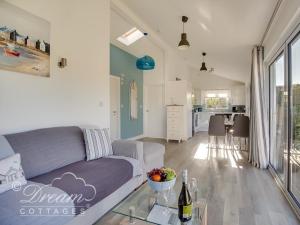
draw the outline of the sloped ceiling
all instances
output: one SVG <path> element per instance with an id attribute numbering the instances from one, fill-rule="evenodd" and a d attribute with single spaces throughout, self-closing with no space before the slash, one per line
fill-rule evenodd
<path id="1" fill-rule="evenodd" d="M 208 67 L 215 67 L 215 75 L 221 76 L 230 79 L 244 82 L 249 80 L 250 75 L 251 57 L 251 50 L 253 46 L 259 43 L 276 4 L 277 0 L 193 0 L 146 0 L 120 0 L 125 4 L 164 39 L 168 43 L 176 50 L 182 30 L 181 15 L 189 16 L 189 20 L 185 27 L 191 47 L 186 51 L 181 51 L 177 50 L 181 57 L 188 61 L 195 69 L 199 70 L 202 60 L 201 52 L 205 51 L 208 55 L 206 59 Z"/>
<path id="2" fill-rule="evenodd" d="M 127 46 L 117 41 L 117 38 L 134 27 L 134 26 L 123 17 L 119 15 L 119 14 L 112 10 L 111 9 L 110 24 L 111 24 L 110 35 L 111 43 L 124 50 L 136 56 L 137 57 L 141 57 L 148 53 L 150 49 L 154 49 L 158 51 L 162 51 L 161 49 L 148 39 L 144 37 L 135 42 L 131 45 Z"/>

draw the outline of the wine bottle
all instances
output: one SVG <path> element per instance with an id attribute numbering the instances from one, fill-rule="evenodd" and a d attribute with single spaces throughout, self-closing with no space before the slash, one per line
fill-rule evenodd
<path id="1" fill-rule="evenodd" d="M 185 224 L 192 219 L 192 199 L 188 189 L 187 180 L 188 180 L 187 178 L 188 176 L 186 168 L 182 173 L 182 187 L 181 192 L 179 196 L 178 203 L 178 217 L 182 224 Z"/>

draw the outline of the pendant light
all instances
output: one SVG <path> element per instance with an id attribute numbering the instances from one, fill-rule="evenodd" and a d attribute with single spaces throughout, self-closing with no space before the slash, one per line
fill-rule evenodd
<path id="1" fill-rule="evenodd" d="M 155 63 L 154 59 L 150 56 L 146 55 L 145 56 L 138 59 L 137 59 L 136 63 L 136 67 L 140 70 L 153 70 L 155 67 Z"/>
<path id="2" fill-rule="evenodd" d="M 207 71 L 208 70 L 204 61 L 204 59 L 206 55 L 206 54 L 204 51 L 202 54 L 203 58 L 202 67 L 201 65 L 200 71 Z"/>
<path id="3" fill-rule="evenodd" d="M 137 69 L 142 70 L 153 70 L 155 67 L 155 61 L 151 56 L 147 55 L 146 55 L 142 57 L 137 59 L 136 61 L 136 65 Z M 149 33 L 144 33 L 144 36 L 147 36 L 148 34 Z"/>
<path id="4" fill-rule="evenodd" d="M 182 16 L 183 29 L 183 33 L 181 33 L 181 39 L 178 45 L 178 49 L 183 50 L 185 50 L 189 48 L 190 46 L 190 45 L 187 39 L 187 35 L 184 30 L 184 24 L 188 21 L 188 17 L 184 16 Z"/>

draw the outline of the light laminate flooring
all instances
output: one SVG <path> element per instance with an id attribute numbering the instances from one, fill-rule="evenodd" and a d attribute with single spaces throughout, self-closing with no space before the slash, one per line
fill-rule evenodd
<path id="1" fill-rule="evenodd" d="M 179 175 L 183 168 L 189 169 L 189 177 L 194 177 L 198 179 L 201 195 L 206 197 L 208 204 L 208 225 L 296 225 L 300 224 L 287 201 L 275 183 L 275 181 L 267 170 L 261 170 L 253 167 L 247 161 L 247 153 L 238 151 L 209 148 L 207 146 L 208 137 L 206 132 L 201 132 L 186 142 L 178 144 L 177 142 L 165 143 L 164 141 L 155 139 L 143 139 L 143 141 L 148 141 L 159 142 L 166 145 L 165 163 L 167 167 L 173 167 Z M 127 218 L 111 213 L 109 213 L 101 219 L 96 225 L 103 225 L 126 224 Z M 135 224 L 145 224 L 140 221 Z"/>

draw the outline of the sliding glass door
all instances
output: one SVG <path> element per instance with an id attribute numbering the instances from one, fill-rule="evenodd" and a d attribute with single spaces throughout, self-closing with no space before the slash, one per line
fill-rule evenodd
<path id="1" fill-rule="evenodd" d="M 286 82 L 284 61 L 284 55 L 282 52 L 270 66 L 270 112 L 270 139 L 271 141 L 270 162 L 280 179 L 284 182 L 285 178 L 285 174 L 287 166 L 287 143 L 286 139 L 287 109 L 287 103 L 285 100 L 285 94 L 287 89 Z"/>
<path id="2" fill-rule="evenodd" d="M 294 206 L 299 208 L 298 212 L 300 213 L 300 25 L 297 32 L 299 33 L 294 32 L 286 42 L 279 53 L 269 66 L 270 84 L 270 160 L 271 170 L 279 182 L 281 186 Z"/>
<path id="3" fill-rule="evenodd" d="M 300 35 L 298 34 L 295 38 L 289 45 L 289 63 L 290 85 L 290 95 L 291 93 L 290 102 L 290 110 L 291 108 L 290 119 L 291 122 L 290 127 L 290 142 L 291 140 L 290 149 L 290 157 L 289 161 L 290 169 L 290 180 L 289 184 L 291 192 L 298 202 L 300 202 Z"/>

